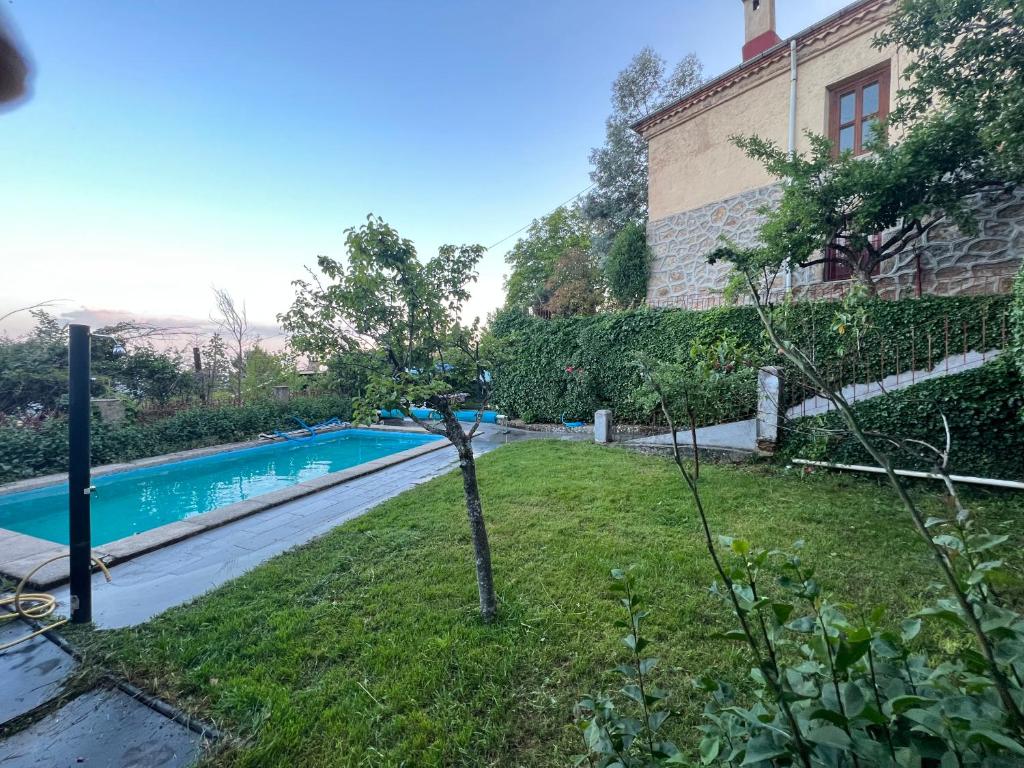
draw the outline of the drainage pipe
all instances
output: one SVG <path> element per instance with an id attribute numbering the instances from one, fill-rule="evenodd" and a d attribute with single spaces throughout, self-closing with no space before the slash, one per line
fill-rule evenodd
<path id="1" fill-rule="evenodd" d="M 791 71 L 788 146 L 790 158 L 795 157 L 797 140 L 797 107 L 798 85 L 798 58 L 797 41 L 794 37 L 790 42 L 790 67 Z M 787 260 L 785 267 L 785 292 L 788 296 L 792 289 L 792 271 L 790 262 Z"/>
<path id="2" fill-rule="evenodd" d="M 1024 482 L 967 476 L 950 475 L 950 480 L 955 483 L 959 483 L 1019 490 L 1024 490 Z M 803 465 L 838 470 L 861 472 L 876 474 L 885 474 L 885 470 L 879 467 L 860 465 L 851 465 L 801 459 L 792 459 L 793 464 Z M 899 476 L 943 481 L 945 479 L 939 474 L 918 471 L 895 469 L 894 473 Z"/>

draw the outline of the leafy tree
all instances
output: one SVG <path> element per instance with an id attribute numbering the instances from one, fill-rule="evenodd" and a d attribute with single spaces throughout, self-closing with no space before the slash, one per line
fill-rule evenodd
<path id="1" fill-rule="evenodd" d="M 760 231 L 760 246 L 748 250 L 743 260 L 768 272 L 778 271 L 788 258 L 802 268 L 823 263 L 830 248 L 838 261 L 847 265 L 872 294 L 876 289 L 873 275 L 879 265 L 903 253 L 944 219 L 951 219 L 964 232 L 974 232 L 978 228 L 966 198 L 973 193 L 998 186 L 983 175 L 982 147 L 973 122 L 944 114 L 916 123 L 899 143 L 887 144 L 883 130 L 878 132 L 869 154 L 856 157 L 848 152 L 835 156 L 830 140 L 810 133 L 812 149 L 809 154 L 792 156 L 774 143 L 754 136 L 734 138 L 736 144 L 782 182 L 783 194 L 778 208 L 764 210 L 766 220 Z"/>
<path id="2" fill-rule="evenodd" d="M 894 45 L 906 52 L 909 63 L 904 73 L 909 85 L 900 92 L 893 120 L 901 124 L 913 124 L 938 108 L 976 125 L 980 140 L 986 151 L 990 176 L 1008 181 L 1024 182 L 1024 54 L 1024 5 L 1018 0 L 902 0 L 887 27 L 877 38 L 878 47 Z"/>
<path id="3" fill-rule="evenodd" d="M 15 413 L 36 405 L 47 411 L 57 408 L 67 391 L 67 342 L 63 327 L 53 316 L 42 310 L 33 310 L 31 313 L 36 322 L 34 329 L 25 337 L 18 340 L 0 336 L 0 413 Z"/>
<path id="4" fill-rule="evenodd" d="M 604 266 L 605 279 L 612 298 L 622 306 L 632 308 L 642 303 L 646 296 L 649 271 L 650 251 L 647 244 L 645 228 L 639 222 L 629 221 L 617 234 L 608 253 Z"/>
<path id="5" fill-rule="evenodd" d="M 205 391 L 204 400 L 210 401 L 216 391 L 227 389 L 229 385 L 230 365 L 227 349 L 223 336 L 218 333 L 214 333 L 201 350 L 202 370 L 202 380 Z"/>
<path id="6" fill-rule="evenodd" d="M 111 374 L 113 382 L 137 400 L 151 400 L 162 405 L 170 401 L 174 396 L 190 394 L 193 390 L 194 380 L 185 370 L 181 357 L 173 352 L 161 353 L 149 348 L 139 348 L 117 361 L 117 370 Z"/>
<path id="7" fill-rule="evenodd" d="M 301 384 L 294 357 L 286 352 L 272 353 L 265 350 L 257 343 L 245 354 L 245 367 L 242 390 L 243 398 L 246 402 L 269 398 L 272 394 L 274 386 L 287 386 L 297 390 Z"/>
<path id="8" fill-rule="evenodd" d="M 668 73 L 665 60 L 648 47 L 644 47 L 618 75 L 612 86 L 612 112 L 606 121 L 606 137 L 603 145 L 590 151 L 592 170 L 590 175 L 595 188 L 583 201 L 584 214 L 595 226 L 599 234 L 598 251 L 606 252 L 612 237 L 630 222 L 643 223 L 647 218 L 648 185 L 647 142 L 631 128 L 636 121 L 698 86 L 703 78 L 703 66 L 694 54 L 687 55 Z"/>
<path id="9" fill-rule="evenodd" d="M 552 274 L 545 286 L 545 293 L 548 298 L 542 308 L 554 316 L 566 317 L 576 315 L 590 315 L 595 313 L 604 300 L 604 295 L 602 274 L 592 254 L 582 248 L 568 248 L 557 260 Z"/>
<path id="10" fill-rule="evenodd" d="M 480 414 L 467 432 L 455 413 L 467 394 L 456 390 L 448 373 L 463 364 L 472 364 L 480 380 L 484 380 L 477 323 L 467 329 L 458 325 L 462 306 L 469 297 L 467 285 L 476 279 L 476 266 L 485 249 L 477 245 L 442 245 L 437 256 L 425 263 L 418 261 L 415 247 L 379 218 L 370 216 L 364 226 L 347 230 L 348 266 L 321 255 L 317 266 L 329 283 L 316 278 L 296 281 L 297 294 L 291 310 L 280 317 L 296 349 L 320 359 L 357 350 L 371 350 L 386 360 L 386 373 L 370 370 L 365 395 L 356 402 L 356 418 L 369 422 L 376 418 L 376 408 L 399 409 L 428 431 L 447 437 L 457 450 L 474 550 L 481 615 L 486 622 L 495 618 L 496 606 L 489 546 L 478 485 L 472 443 L 480 423 Z M 439 414 L 440 423 L 418 419 L 411 409 L 422 402 Z"/>
<path id="11" fill-rule="evenodd" d="M 504 259 L 512 268 L 505 282 L 507 308 L 538 309 L 543 307 L 549 298 L 548 286 L 560 258 L 570 249 L 589 251 L 591 243 L 590 227 L 578 208 L 562 207 L 532 222 L 525 237 L 518 241 Z"/>

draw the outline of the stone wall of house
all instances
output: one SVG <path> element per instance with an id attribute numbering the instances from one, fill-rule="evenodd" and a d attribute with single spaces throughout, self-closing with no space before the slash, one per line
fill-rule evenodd
<path id="1" fill-rule="evenodd" d="M 967 236 L 951 223 L 939 225 L 924 238 L 919 246 L 882 265 L 878 281 L 882 294 L 895 298 L 916 296 L 920 284 L 921 293 L 936 295 L 1009 291 L 1014 275 L 1024 255 L 1024 192 L 989 194 L 977 198 L 979 233 Z M 757 209 L 778 201 L 780 187 L 771 185 L 690 211 L 670 216 L 648 224 L 648 239 L 652 252 L 647 302 L 653 306 L 696 306 L 720 295 L 727 281 L 728 264 L 709 265 L 705 257 L 725 238 L 741 246 L 754 244 L 762 218 Z M 793 283 L 795 293 L 814 296 L 822 289 L 842 286 L 824 282 L 822 265 L 794 270 Z"/>

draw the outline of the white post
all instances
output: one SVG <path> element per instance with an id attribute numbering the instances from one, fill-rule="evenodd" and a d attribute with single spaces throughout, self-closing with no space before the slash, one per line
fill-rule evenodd
<path id="1" fill-rule="evenodd" d="M 613 431 L 613 412 L 610 410 L 600 410 L 594 413 L 594 438 L 596 443 L 605 444 L 612 442 L 614 438 Z"/>
<path id="2" fill-rule="evenodd" d="M 779 428 L 782 415 L 782 387 L 781 370 L 773 365 L 759 368 L 758 375 L 757 396 L 758 400 L 756 422 L 756 441 L 758 450 L 764 453 L 773 453 L 779 441 Z"/>

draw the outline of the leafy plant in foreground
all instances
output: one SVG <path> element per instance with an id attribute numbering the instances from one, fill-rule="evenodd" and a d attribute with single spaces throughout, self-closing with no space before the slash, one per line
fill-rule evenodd
<path id="1" fill-rule="evenodd" d="M 650 675 L 659 659 L 642 655 L 650 642 L 641 634 L 641 625 L 650 613 L 641 607 L 641 598 L 635 593 L 628 570 L 615 569 L 611 573 L 612 580 L 609 589 L 618 595 L 618 600 L 627 617 L 614 623 L 628 631 L 622 642 L 629 650 L 629 660 L 614 669 L 626 681 L 618 691 L 618 697 L 607 693 L 587 695 L 576 706 L 578 723 L 589 753 L 577 756 L 576 765 L 587 764 L 596 768 L 637 768 L 682 762 L 679 750 L 672 742 L 664 740 L 661 735 L 663 727 L 673 713 L 666 705 L 667 694 L 652 683 Z M 622 703 L 629 702 L 634 713 L 627 713 L 616 703 L 621 696 Z"/>

